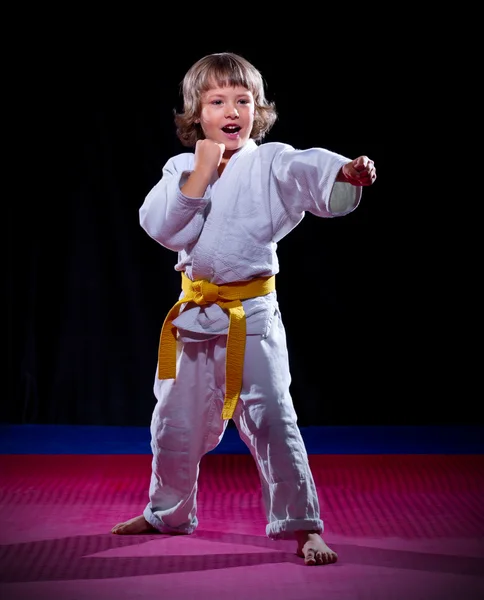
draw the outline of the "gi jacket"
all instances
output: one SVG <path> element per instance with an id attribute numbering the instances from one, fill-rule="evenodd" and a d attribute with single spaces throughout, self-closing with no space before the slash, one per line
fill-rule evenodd
<path id="1" fill-rule="evenodd" d="M 323 148 L 297 150 L 284 143 L 266 143 L 258 145 L 251 139 L 229 161 L 220 177 L 215 173 L 202 198 L 189 198 L 180 191 L 194 167 L 194 153 L 188 152 L 179 154 L 169 159 L 163 168 L 162 177 L 149 193 L 140 209 L 140 224 L 147 233 L 162 246 L 178 253 L 176 271 L 184 271 L 191 280 L 205 279 L 218 285 L 278 274 L 277 243 L 302 221 L 306 211 L 323 218 L 343 216 L 353 211 L 360 201 L 363 188 L 335 181 L 341 167 L 352 160 Z M 185 341 L 227 334 L 229 319 L 225 311 L 216 304 L 202 306 L 187 304 L 174 323 Z M 278 309 L 276 291 L 267 295 L 243 301 L 247 325 L 247 334 L 267 335 L 273 316 Z"/>

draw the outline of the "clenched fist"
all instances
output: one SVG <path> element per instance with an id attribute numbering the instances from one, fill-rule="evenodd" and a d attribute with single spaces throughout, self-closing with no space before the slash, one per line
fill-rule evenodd
<path id="1" fill-rule="evenodd" d="M 194 170 L 203 172 L 208 174 L 211 176 L 213 172 L 217 169 L 221 162 L 225 149 L 225 144 L 215 142 L 209 139 L 197 140 L 195 151 L 195 161 Z"/>
<path id="2" fill-rule="evenodd" d="M 370 186 L 376 181 L 376 170 L 373 161 L 366 156 L 361 156 L 344 165 L 341 170 L 340 175 L 337 180 L 346 182 L 356 186 Z"/>

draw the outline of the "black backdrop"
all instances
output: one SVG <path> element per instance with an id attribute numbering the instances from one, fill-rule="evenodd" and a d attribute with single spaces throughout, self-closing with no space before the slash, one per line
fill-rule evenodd
<path id="1" fill-rule="evenodd" d="M 152 390 L 159 333 L 166 312 L 178 296 L 180 280 L 173 268 L 177 256 L 153 242 L 139 226 L 138 211 L 147 192 L 158 180 L 165 160 L 184 149 L 176 139 L 171 111 L 180 106 L 179 85 L 186 70 L 201 55 L 226 49 L 241 53 L 261 70 L 268 84 L 268 97 L 276 102 L 280 118 L 265 141 L 283 141 L 300 148 L 323 146 L 353 158 L 365 153 L 375 160 L 379 175 L 375 186 L 365 189 L 358 211 L 342 219 L 322 220 L 308 214 L 299 227 L 280 243 L 277 288 L 286 328 L 293 375 L 292 393 L 301 425 L 410 424 L 475 423 L 469 376 L 474 367 L 462 354 L 461 330 L 468 314 L 453 315 L 448 298 L 462 282 L 447 249 L 437 257 L 431 229 L 425 230 L 422 214 L 429 201 L 409 173 L 411 168 L 401 140 L 395 139 L 396 90 L 389 85 L 373 53 L 371 74 L 357 61 L 338 55 L 327 58 L 291 46 L 274 53 L 266 43 L 245 44 L 209 42 L 188 48 L 150 46 L 143 51 L 120 43 L 89 53 L 85 45 L 63 46 L 30 58 L 28 112 L 22 132 L 23 162 L 16 189 L 9 201 L 7 297 L 8 384 L 0 415 L 2 422 L 117 425 L 148 425 L 154 401 Z"/>

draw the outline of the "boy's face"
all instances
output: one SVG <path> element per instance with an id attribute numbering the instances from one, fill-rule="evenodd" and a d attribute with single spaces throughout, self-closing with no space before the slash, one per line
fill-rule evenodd
<path id="1" fill-rule="evenodd" d="M 255 105 L 252 93 L 244 87 L 214 87 L 203 93 L 201 99 L 201 105 L 200 124 L 206 138 L 225 145 L 226 151 L 234 151 L 244 146 L 249 139 L 253 126 Z"/>

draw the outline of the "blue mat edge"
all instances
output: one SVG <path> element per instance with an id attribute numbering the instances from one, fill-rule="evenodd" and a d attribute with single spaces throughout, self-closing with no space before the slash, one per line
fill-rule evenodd
<path id="1" fill-rule="evenodd" d="M 308 454 L 484 454 L 484 426 L 454 426 L 324 426 L 300 428 Z M 0 424 L 0 454 L 151 454 L 149 427 L 74 425 Z M 236 428 L 228 427 L 219 445 L 210 454 L 248 454 L 248 449 L 240 439 Z"/>

